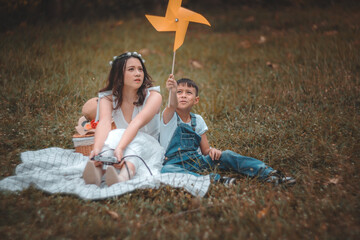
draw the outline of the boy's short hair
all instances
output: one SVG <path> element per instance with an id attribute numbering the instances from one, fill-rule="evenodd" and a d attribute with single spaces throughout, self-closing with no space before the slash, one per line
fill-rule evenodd
<path id="1" fill-rule="evenodd" d="M 190 79 L 184 78 L 182 78 L 178 80 L 177 81 L 178 86 L 180 84 L 185 84 L 188 86 L 186 87 L 191 87 L 195 88 L 196 92 L 196 96 L 198 96 L 198 92 L 199 92 L 197 84 L 192 80 Z"/>

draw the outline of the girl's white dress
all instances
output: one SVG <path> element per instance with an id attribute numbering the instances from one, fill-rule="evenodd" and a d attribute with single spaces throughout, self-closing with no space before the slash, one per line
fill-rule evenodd
<path id="1" fill-rule="evenodd" d="M 125 150 L 124 156 L 139 156 L 137 157 L 133 157 L 125 158 L 125 160 L 132 162 L 136 168 L 136 173 L 135 177 L 159 174 L 162 164 L 165 151 L 164 150 L 159 143 L 160 123 L 160 113 L 158 113 L 143 127 L 139 129 L 138 133 L 134 139 Z M 112 116 L 116 125 L 117 129 L 110 131 L 101 152 L 103 156 L 113 156 L 113 149 L 115 149 L 119 142 L 125 130 L 128 126 L 128 123 L 125 119 L 121 109 L 120 108 L 113 111 Z M 160 92 L 160 86 L 152 87 L 147 89 L 145 100 L 143 105 L 134 107 L 132 118 L 133 119 L 141 112 L 145 105 L 150 94 L 150 91 L 155 91 Z M 107 96 L 109 96 L 113 93 L 110 90 L 99 94 L 100 99 Z M 112 96 L 114 109 L 117 104 L 114 96 Z M 99 110 L 99 103 L 98 108 Z"/>
<path id="2" fill-rule="evenodd" d="M 73 194 L 85 199 L 100 199 L 117 196 L 139 189 L 150 188 L 157 188 L 164 184 L 185 189 L 195 196 L 205 196 L 210 184 L 210 175 L 198 177 L 188 174 L 172 173 L 160 174 L 164 153 L 164 149 L 160 146 L 159 141 L 160 116 L 158 113 L 149 123 L 140 130 L 134 139 L 128 146 L 123 155 L 136 154 L 146 161 L 150 171 L 146 168 L 145 164 L 139 163 L 136 175 L 131 180 L 115 184 L 109 187 L 103 182 L 100 187 L 90 184 L 85 184 L 82 173 L 89 158 L 77 153 L 72 149 L 64 149 L 55 147 L 34 151 L 29 151 L 21 153 L 21 159 L 22 163 L 17 166 L 15 171 L 15 175 L 5 178 L 0 181 L 0 190 L 16 191 L 20 191 L 27 188 L 32 185 L 37 188 L 50 193 L 62 193 Z M 120 109 L 113 112 L 113 116 L 117 129 L 111 131 L 104 145 L 104 149 L 109 148 L 114 149 L 117 145 L 128 124 L 125 120 Z M 133 118 L 140 112 L 143 106 L 134 107 Z M 160 87 L 148 88 L 146 102 L 151 90 L 160 92 Z M 104 92 L 98 95 L 102 97 L 112 93 Z"/>

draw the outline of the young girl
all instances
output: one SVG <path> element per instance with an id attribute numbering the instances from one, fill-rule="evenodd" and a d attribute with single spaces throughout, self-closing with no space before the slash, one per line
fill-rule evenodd
<path id="1" fill-rule="evenodd" d="M 142 146 L 128 147 L 131 142 L 137 138 L 141 138 L 148 139 L 153 144 L 159 139 L 160 118 L 159 114 L 162 100 L 160 93 L 160 87 L 152 87 L 152 80 L 147 72 L 141 55 L 135 52 L 128 52 L 115 57 L 113 62 L 109 62 L 112 66 L 108 78 L 107 86 L 99 92 L 99 122 L 96 128 L 94 147 L 89 157 L 90 159 L 84 170 L 83 175 L 86 184 L 95 184 L 100 186 L 101 178 L 104 173 L 107 185 L 109 186 L 115 183 L 128 180 L 133 177 L 143 163 L 140 158 L 140 152 L 147 148 L 153 148 L 152 144 Z M 105 172 L 102 167 L 102 162 L 93 160 L 96 155 L 103 156 L 115 156 L 119 163 L 107 167 Z M 117 130 L 111 130 L 112 119 L 114 120 Z M 122 161 L 124 156 L 131 155 L 133 156 Z M 150 135 L 155 139 L 149 139 Z M 126 166 L 123 164 L 126 160 Z M 159 162 L 163 159 L 158 159 Z"/>

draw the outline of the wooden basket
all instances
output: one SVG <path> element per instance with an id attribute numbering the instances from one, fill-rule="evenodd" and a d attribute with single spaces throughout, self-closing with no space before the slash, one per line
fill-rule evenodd
<path id="1" fill-rule="evenodd" d="M 74 134 L 72 139 L 74 144 L 75 150 L 75 152 L 81 153 L 85 156 L 89 156 L 93 148 L 94 142 L 94 137 L 95 133 L 89 133 L 85 135 L 81 135 L 77 133 L 75 134 Z M 114 122 L 112 122 L 111 128 L 112 130 L 116 129 L 116 126 Z"/>
<path id="2" fill-rule="evenodd" d="M 88 134 L 84 135 L 74 134 L 72 139 L 74 144 L 75 149 L 75 153 L 76 152 L 83 154 L 85 156 L 89 156 L 93 148 L 94 142 L 94 134 L 92 133 L 93 134 Z"/>

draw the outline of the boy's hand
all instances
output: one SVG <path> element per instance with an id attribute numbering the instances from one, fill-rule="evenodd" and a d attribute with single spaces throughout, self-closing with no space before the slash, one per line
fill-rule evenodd
<path id="1" fill-rule="evenodd" d="M 174 115 L 175 112 L 178 105 L 177 98 L 177 83 L 175 79 L 173 74 L 170 74 L 169 77 L 166 82 L 166 88 L 168 89 L 169 93 L 169 100 L 167 106 L 164 111 L 162 120 L 164 124 L 166 124 L 171 120 Z"/>
<path id="2" fill-rule="evenodd" d="M 215 148 L 211 148 L 209 152 L 209 155 L 213 161 L 218 160 L 220 159 L 222 152 L 222 151 Z"/>
<path id="3" fill-rule="evenodd" d="M 176 94 L 177 90 L 177 83 L 175 79 L 173 74 L 170 74 L 168 80 L 167 78 L 166 86 L 167 90 L 172 92 L 172 94 Z"/>

